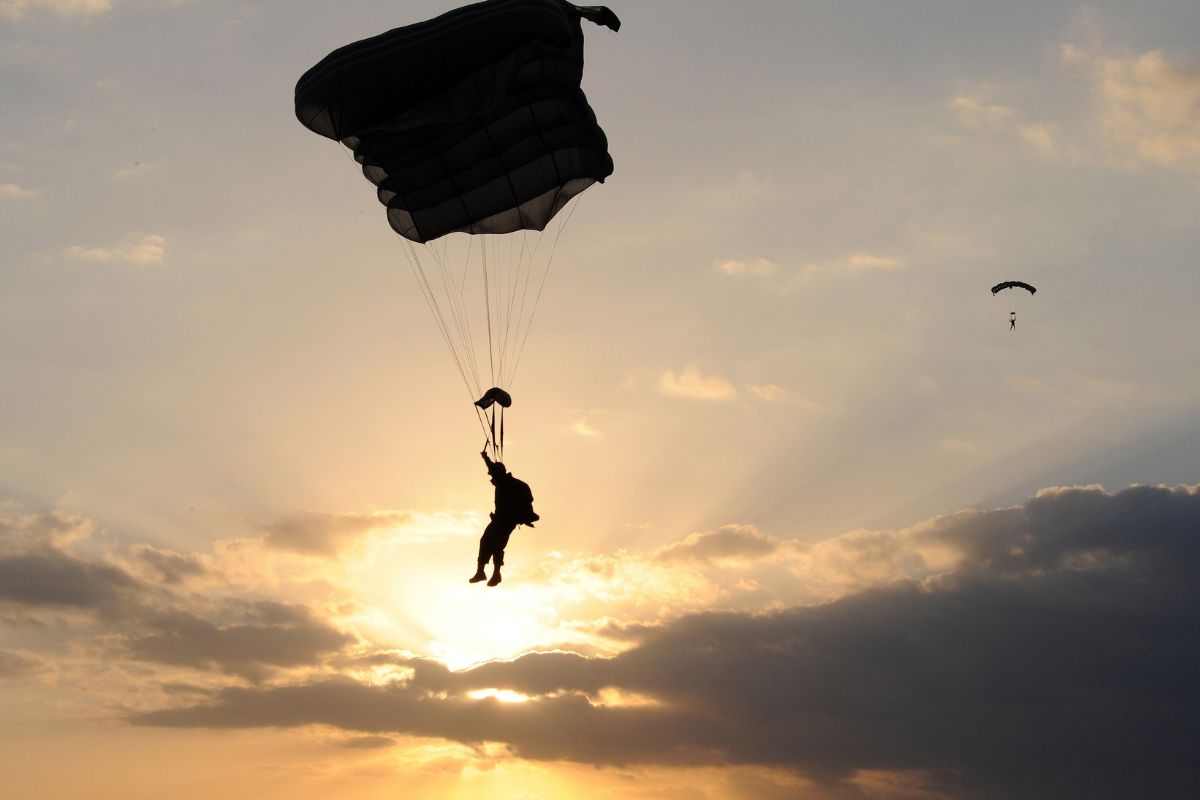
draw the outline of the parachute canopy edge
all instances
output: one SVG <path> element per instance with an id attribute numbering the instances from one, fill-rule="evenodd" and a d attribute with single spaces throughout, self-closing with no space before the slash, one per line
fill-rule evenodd
<path id="1" fill-rule="evenodd" d="M 1019 288 L 1027 290 L 1031 294 L 1036 293 L 1037 289 L 1033 286 L 1027 283 L 1020 281 L 1005 281 L 994 285 L 991 289 L 991 293 L 994 295 L 1003 290 L 1013 288 Z"/>
<path id="2" fill-rule="evenodd" d="M 615 13 L 605 6 L 578 6 L 570 3 L 574 7 L 579 16 L 595 24 L 606 27 L 615 32 L 619 32 L 621 24 L 620 20 Z"/>

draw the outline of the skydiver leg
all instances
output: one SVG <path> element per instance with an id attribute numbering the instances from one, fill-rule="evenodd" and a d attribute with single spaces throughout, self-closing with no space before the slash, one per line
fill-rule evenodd
<path id="1" fill-rule="evenodd" d="M 492 545 L 492 556 L 494 565 L 493 574 L 487 585 L 492 586 L 498 585 L 502 579 L 500 570 L 504 561 L 504 552 L 511 534 L 516 527 L 515 523 L 504 522 L 498 524 L 494 521 L 495 530 Z"/>
<path id="2" fill-rule="evenodd" d="M 489 561 L 496 557 L 499 563 L 503 557 L 502 548 L 497 556 L 496 549 L 498 527 L 493 519 L 486 528 L 480 540 L 477 561 L 477 571 L 469 580 L 472 584 L 486 579 L 485 567 Z"/>

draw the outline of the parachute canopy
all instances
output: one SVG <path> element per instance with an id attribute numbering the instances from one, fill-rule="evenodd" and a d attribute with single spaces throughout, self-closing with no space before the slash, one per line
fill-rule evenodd
<path id="1" fill-rule="evenodd" d="M 508 233 L 520 230 L 541 230 L 572 198 L 614 171 L 606 139 L 580 87 L 583 67 L 582 18 L 617 31 L 621 23 L 607 7 L 578 7 L 564 0 L 488 0 L 459 8 L 427 21 L 394 29 L 333 51 L 299 78 L 295 91 L 295 115 L 308 129 L 349 146 L 385 206 L 390 226 L 403 237 L 422 244 L 452 232 Z"/>
<path id="2" fill-rule="evenodd" d="M 1027 283 L 1019 281 L 1006 281 L 997 284 L 991 288 L 991 293 L 994 295 L 1003 290 L 1018 288 L 1026 290 L 1031 294 L 1036 293 L 1037 289 L 1033 286 Z"/>

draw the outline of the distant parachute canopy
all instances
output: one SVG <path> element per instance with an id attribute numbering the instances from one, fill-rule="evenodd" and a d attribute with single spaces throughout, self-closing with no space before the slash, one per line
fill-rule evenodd
<path id="1" fill-rule="evenodd" d="M 581 89 L 583 50 L 581 18 L 617 30 L 621 23 L 607 7 L 578 7 L 564 0 L 487 0 L 341 47 L 322 59 L 299 79 L 295 92 L 295 116 L 310 130 L 348 146 L 385 206 L 390 226 L 403 237 L 422 244 L 452 232 L 507 233 L 522 230 L 541 231 L 572 198 L 614 172 L 605 137 Z"/>
<path id="2" fill-rule="evenodd" d="M 1018 288 L 1026 290 L 1031 294 L 1036 293 L 1037 289 L 1033 286 L 1027 283 L 1019 281 L 1006 281 L 995 285 L 991 289 L 991 293 L 994 295 L 1003 290 Z"/>

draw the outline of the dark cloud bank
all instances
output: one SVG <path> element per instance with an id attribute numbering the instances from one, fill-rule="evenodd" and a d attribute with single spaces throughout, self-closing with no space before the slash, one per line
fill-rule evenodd
<path id="1" fill-rule="evenodd" d="M 356 641 L 303 605 L 256 599 L 225 598 L 214 604 L 175 590 L 188 578 L 206 574 L 206 568 L 194 557 L 143 546 L 132 548 L 132 561 L 149 572 L 153 579 L 144 579 L 116 562 L 106 562 L 71 552 L 54 532 L 61 518 L 53 514 L 28 518 L 19 530 L 0 521 L 0 620 L 22 625 L 40 625 L 47 614 L 71 614 L 95 621 L 108 633 L 107 646 L 112 654 L 144 662 L 231 675 L 254 681 L 264 680 L 280 669 L 317 665 Z M 8 651 L 0 651 L 0 677 L 31 672 L 34 665 Z"/>
<path id="2" fill-rule="evenodd" d="M 1021 508 L 952 516 L 921 534 L 957 548 L 965 556 L 959 570 L 935 580 L 867 591 L 829 604 L 762 615 L 723 613 L 692 615 L 653 629 L 635 629 L 635 647 L 613 659 L 591 659 L 568 653 L 537 653 L 455 674 L 433 662 L 413 660 L 414 677 L 404 685 L 371 686 L 344 679 L 269 688 L 224 690 L 203 704 L 157 711 L 134 718 L 140 725 L 226 727 L 329 725 L 367 735 L 406 734 L 507 743 L 522 757 L 602 764 L 759 764 L 790 769 L 832 785 L 863 769 L 923 771 L 940 791 L 963 797 L 1195 797 L 1200 783 L 1200 494 L 1193 490 L 1137 487 L 1112 495 L 1094 488 L 1045 492 Z M 606 686 L 654 698 L 658 706 L 602 706 L 588 700 Z M 541 697 L 521 705 L 469 699 L 463 693 L 490 686 Z"/>

